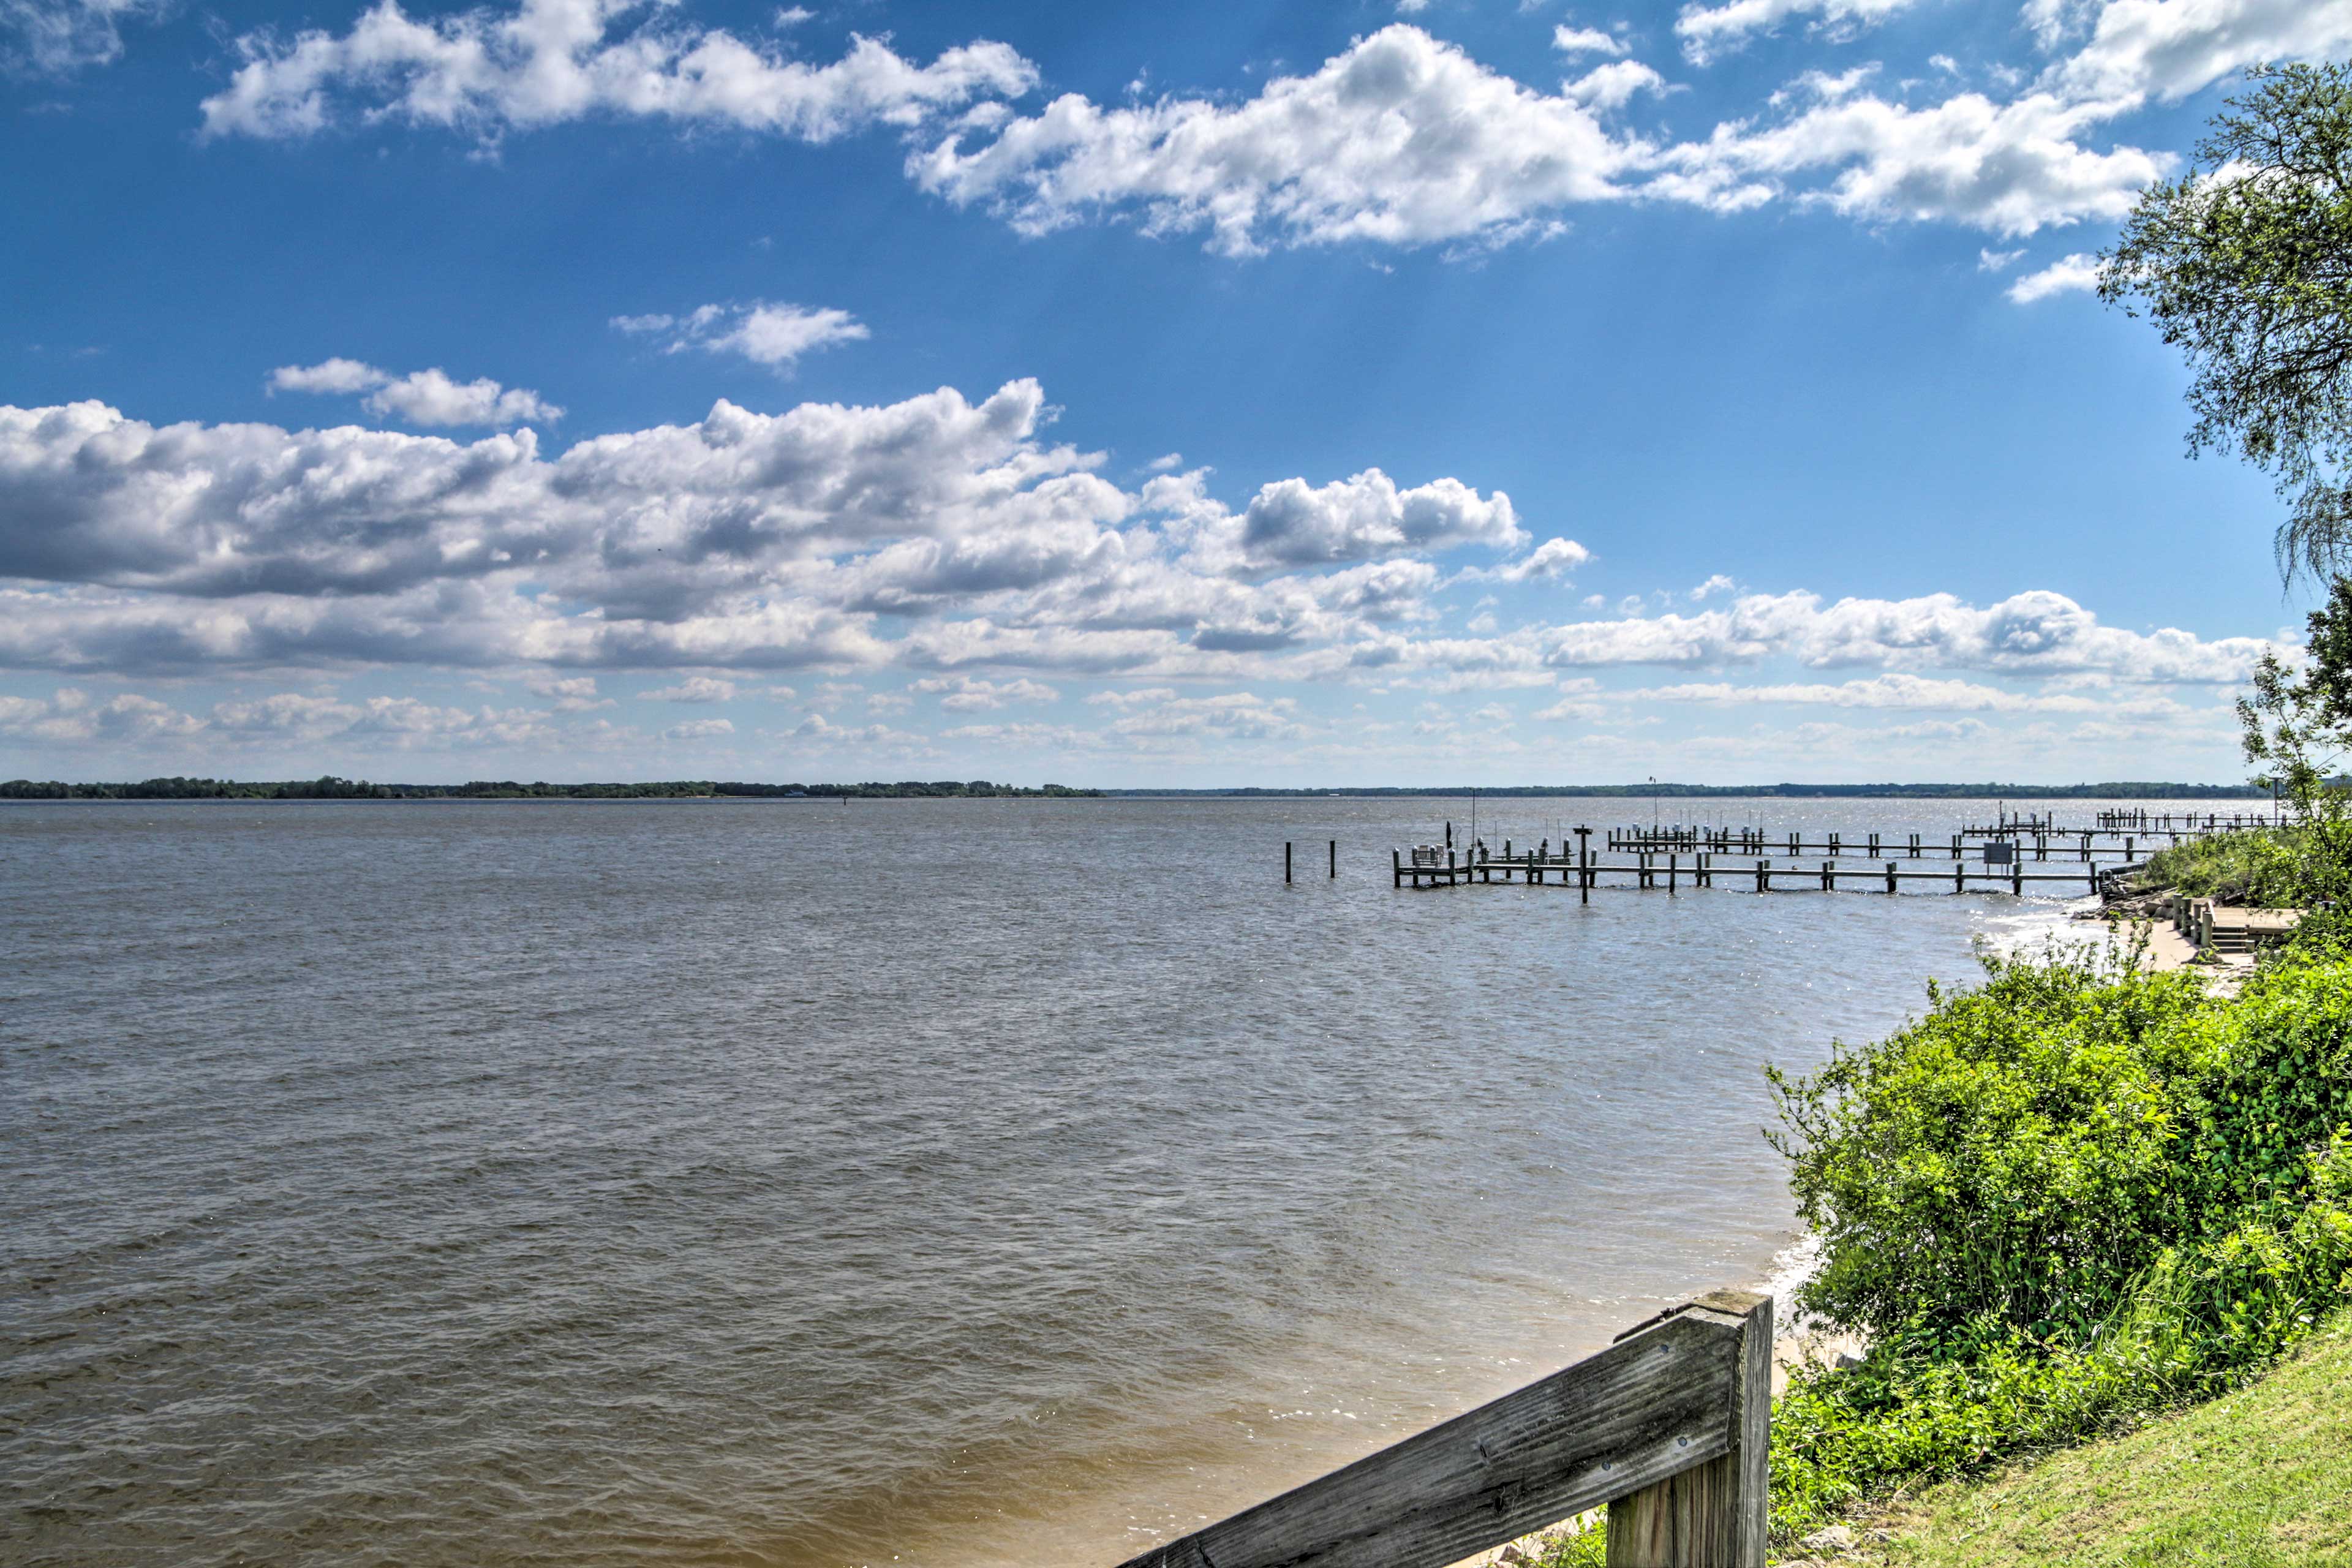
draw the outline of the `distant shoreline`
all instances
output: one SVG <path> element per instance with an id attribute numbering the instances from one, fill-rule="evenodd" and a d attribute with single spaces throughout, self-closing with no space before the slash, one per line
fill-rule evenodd
<path id="1" fill-rule="evenodd" d="M 328 776 L 313 780 L 257 782 L 176 777 L 116 783 L 14 780 L 0 783 L 0 801 L 336 800 L 726 799 L 1118 799 L 1519 798 L 2063 800 L 2268 800 L 2270 792 L 2252 785 L 2122 781 L 2067 785 L 2010 784 L 1901 784 L 1704 785 L 1665 783 L 1573 785 L 1141 788 L 1020 787 L 984 780 L 802 784 L 697 780 L 565 784 L 546 782 L 475 781 L 456 784 L 381 784 Z"/>

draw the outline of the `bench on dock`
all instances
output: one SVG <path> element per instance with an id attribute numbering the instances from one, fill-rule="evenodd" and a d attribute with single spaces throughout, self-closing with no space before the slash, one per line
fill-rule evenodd
<path id="1" fill-rule="evenodd" d="M 1609 1348 L 1523 1388 L 1214 1524 L 1129 1559 L 1121 1568 L 1440 1568 L 1606 1504 L 1609 1568 L 1765 1568 L 1773 1305 L 1769 1296 L 1725 1290 L 1702 1297 L 1626 1331 Z"/>

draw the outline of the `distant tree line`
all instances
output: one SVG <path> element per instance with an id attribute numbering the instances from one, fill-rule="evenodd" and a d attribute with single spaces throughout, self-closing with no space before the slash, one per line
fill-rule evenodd
<path id="1" fill-rule="evenodd" d="M 0 783 L 0 799 L 32 800 L 331 799 L 523 799 L 544 798 L 640 799 L 713 797 L 789 798 L 800 797 L 861 798 L 1087 797 L 1102 793 L 1048 783 L 1035 789 L 984 780 L 785 784 L 705 781 L 567 784 L 478 780 L 460 784 L 381 784 L 327 775 L 310 781 L 254 782 L 173 776 L 123 783 L 73 783 L 18 779 Z"/>
<path id="2" fill-rule="evenodd" d="M 2195 784 L 2173 782 L 2108 782 L 2059 786 L 2012 783 L 1702 785 L 1669 783 L 1621 784 L 1485 786 L 1454 785 L 1322 788 L 1113 789 L 1096 792 L 1112 797 L 1173 796 L 1232 798 L 1366 797 L 1552 797 L 1685 798 L 1744 797 L 1812 798 L 1918 798 L 2193 800 L 2270 798 L 2268 789 L 2252 784 Z"/>

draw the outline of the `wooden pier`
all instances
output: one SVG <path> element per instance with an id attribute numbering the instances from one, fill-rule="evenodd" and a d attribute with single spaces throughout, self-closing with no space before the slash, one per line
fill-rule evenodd
<path id="1" fill-rule="evenodd" d="M 1585 900 L 1599 888 L 1667 890 L 1731 887 L 1759 892 L 1853 889 L 1897 894 L 1905 883 L 1926 883 L 1958 893 L 2062 887 L 2083 895 L 2096 894 L 2112 879 L 2140 869 L 2142 835 L 2090 830 L 1971 841 L 1965 831 L 1942 841 L 1924 835 L 1768 835 L 1758 829 L 1673 827 L 1602 830 L 1600 850 L 1591 845 L 1595 829 L 1579 826 L 1574 847 L 1549 841 L 1519 850 L 1507 838 L 1498 852 L 1474 839 L 1467 847 L 1424 845 L 1391 851 L 1392 886 L 1415 889 L 1517 883 L 1576 889 Z M 2171 843 L 2206 830 L 2153 829 L 2147 837 Z"/>

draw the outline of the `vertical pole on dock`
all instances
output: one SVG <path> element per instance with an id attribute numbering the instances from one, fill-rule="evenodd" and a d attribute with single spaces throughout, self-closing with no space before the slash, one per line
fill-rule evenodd
<path id="1" fill-rule="evenodd" d="M 1336 880 L 1336 839 L 1331 839 L 1329 843 L 1329 877 Z"/>
<path id="2" fill-rule="evenodd" d="M 2021 858 L 2012 861 L 2012 895 L 2021 896 L 2022 887 L 2022 866 Z"/>
<path id="3" fill-rule="evenodd" d="M 1392 847 L 1392 887 L 1401 888 L 1402 872 L 1400 849 Z"/>
<path id="4" fill-rule="evenodd" d="M 1591 831 L 1590 826 L 1580 826 L 1575 831 L 1579 838 L 1579 855 L 1578 859 L 1580 904 L 1589 905 L 1591 877 L 1590 867 L 1589 838 Z"/>
<path id="5" fill-rule="evenodd" d="M 1292 845 L 1291 841 L 1286 841 L 1285 849 L 1285 879 L 1286 885 L 1292 881 Z"/>
<path id="6" fill-rule="evenodd" d="M 1890 860 L 1885 863 L 1885 891 L 1891 895 L 1897 893 L 1897 873 L 1895 862 Z"/>
<path id="7" fill-rule="evenodd" d="M 1676 874 L 1679 856 L 1670 853 L 1669 859 L 1669 872 L 1668 889 L 1671 895 L 1676 891 Z"/>

